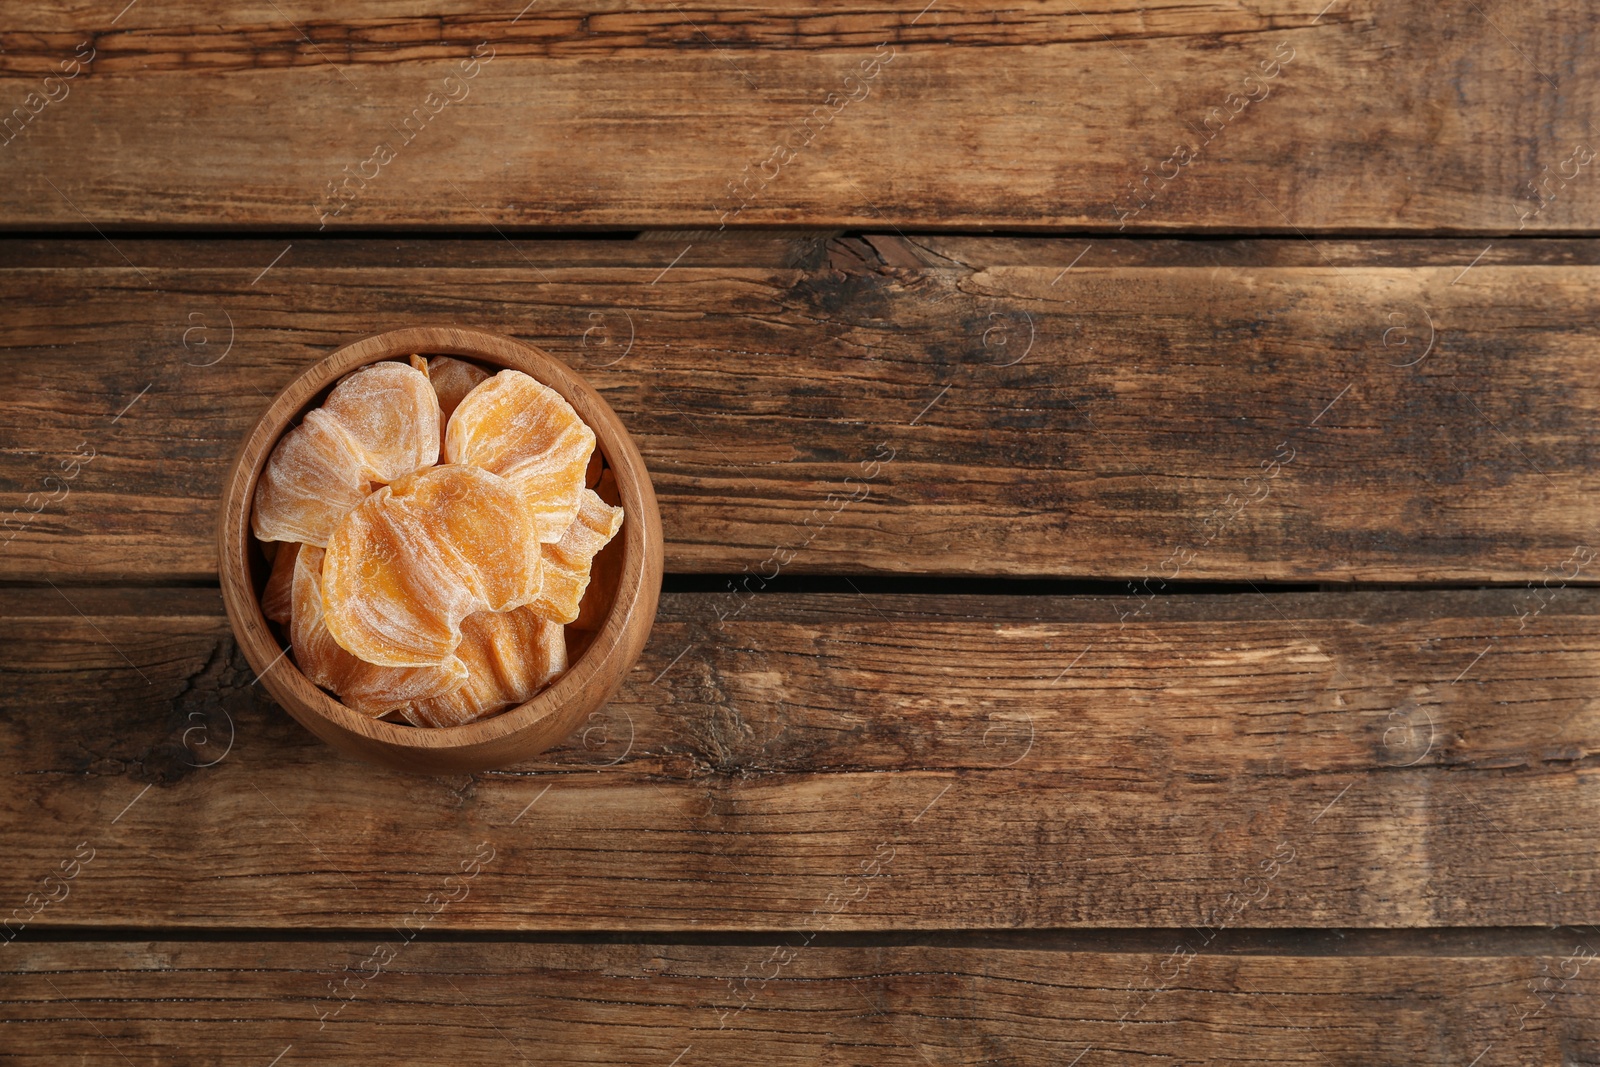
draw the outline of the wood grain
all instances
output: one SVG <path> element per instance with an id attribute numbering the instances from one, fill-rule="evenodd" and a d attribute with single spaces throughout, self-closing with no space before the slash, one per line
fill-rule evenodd
<path id="1" fill-rule="evenodd" d="M 0 268 L 127 268 L 131 260 L 143 268 L 232 268 L 253 279 L 291 242 L 294 248 L 280 263 L 287 267 L 359 268 L 518 268 L 633 267 L 653 270 L 652 279 L 666 267 L 834 269 L 847 274 L 900 266 L 984 268 L 993 265 L 1063 267 L 1331 267 L 1500 266 L 1600 266 L 1600 242 L 1590 238 L 1484 239 L 1446 236 L 1372 239 L 1328 237 L 1118 237 L 980 236 L 923 232 L 912 235 L 871 231 L 847 235 L 841 230 L 729 230 L 721 231 L 652 230 L 606 235 L 487 234 L 478 236 L 344 235 L 311 241 L 241 236 L 225 240 L 131 232 L 117 234 L 113 242 L 100 237 L 0 235 Z"/>
<path id="2" fill-rule="evenodd" d="M 1475 257 L 1369 244 L 1384 266 L 1346 266 L 1357 250 L 1336 248 L 1327 264 L 1308 241 L 1145 252 L 1183 265 L 1143 265 L 1123 241 L 918 242 L 871 236 L 746 247 L 755 267 L 733 266 L 730 254 L 639 242 L 607 242 L 578 251 L 462 241 L 443 248 L 360 242 L 347 254 L 314 245 L 311 266 L 297 264 L 298 243 L 130 243 L 81 254 L 118 265 L 30 266 L 36 243 L 6 244 L 0 299 L 9 310 L 0 337 L 15 385 L 0 398 L 0 507 L 16 534 L 0 555 L 0 577 L 85 576 L 114 581 L 215 580 L 212 529 L 227 463 L 272 396 L 332 348 L 398 323 L 457 323 L 509 333 L 553 352 L 599 389 L 637 440 L 661 497 L 669 572 L 905 573 L 1220 580 L 1541 581 L 1577 547 L 1600 544 L 1590 500 L 1600 493 L 1600 383 L 1590 325 L 1598 314 L 1593 246 L 1563 244 L 1546 264 L 1534 243 Z M 95 454 L 68 485 L 58 470 L 78 448 Z"/>
<path id="3" fill-rule="evenodd" d="M 1 819 L 10 848 L 4 888 L 18 905 L 81 846 L 95 853 L 63 902 L 44 908 L 31 927 L 388 928 L 436 891 L 482 843 L 495 853 L 470 896 L 438 916 L 438 929 L 796 929 L 825 913 L 833 930 L 1041 927 L 1395 927 L 1588 923 L 1600 916 L 1600 810 L 1595 753 L 1600 744 L 1600 592 L 1561 588 L 1537 611 L 1524 591 L 1165 597 L 1122 624 L 1132 598 L 760 596 L 735 612 L 716 594 L 668 594 L 648 649 L 618 699 L 549 757 L 506 772 L 427 780 L 339 758 L 264 699 L 229 637 L 214 591 L 65 588 L 2 593 L 0 761 L 14 794 Z"/>
<path id="4" fill-rule="evenodd" d="M 115 12 L 65 3 L 30 6 L 0 33 L 0 104 L 14 124 L 0 153 L 0 225 L 12 227 L 156 226 L 230 227 L 709 227 L 773 225 L 1175 231 L 1593 232 L 1600 217 L 1592 170 L 1596 85 L 1580 77 L 1597 14 L 1572 0 L 1545 6 L 1537 20 L 1504 3 L 1473 4 L 1442 27 L 1436 9 L 1398 4 L 1280 0 L 1234 8 L 1193 0 L 1153 7 L 1121 1 L 1089 12 L 1071 0 L 1000 9 L 968 2 L 851 8 L 704 3 L 638 12 L 614 1 L 581 10 L 452 3 L 428 18 L 387 0 L 344 5 L 335 19 L 298 5 L 190 1 Z"/>
<path id="5" fill-rule="evenodd" d="M 1599 993 L 1590 932 L 1541 937 L 1538 948 L 1513 955 L 1451 948 L 1427 954 L 1323 956 L 1285 952 L 1172 955 L 1172 947 L 1099 951 L 902 945 L 850 949 L 791 937 L 740 945 L 439 943 L 379 933 L 368 939 L 315 943 L 267 941 L 28 944 L 0 951 L 8 1061 L 15 1064 L 269 1063 L 347 1063 L 353 1053 L 405 1062 L 422 1046 L 435 1061 L 492 1065 L 520 1062 L 696 1067 L 708 1064 L 1068 1064 L 1084 1067 L 1154 1063 L 1289 1064 L 1467 1064 L 1489 1047 L 1496 1063 L 1600 1063 L 1600 1028 L 1591 1007 Z"/>

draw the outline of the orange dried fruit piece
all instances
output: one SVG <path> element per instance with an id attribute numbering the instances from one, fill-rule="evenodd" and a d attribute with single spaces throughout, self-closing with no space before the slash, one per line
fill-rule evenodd
<path id="1" fill-rule="evenodd" d="M 368 365 L 340 380 L 320 409 L 344 428 L 363 455 L 372 481 L 384 485 L 410 473 L 438 462 L 438 426 L 440 419 L 438 401 L 428 375 L 403 362 L 387 361 Z"/>
<path id="2" fill-rule="evenodd" d="M 567 668 L 566 639 L 561 625 L 541 617 L 528 606 L 506 612 L 477 612 L 462 623 L 462 640 L 455 655 L 466 665 L 467 683 L 447 694 L 414 702 L 400 712 L 412 725 L 432 727 L 465 725 L 527 701 Z"/>
<path id="3" fill-rule="evenodd" d="M 475 364 L 445 356 L 436 356 L 429 361 L 428 372 L 439 402 L 442 418 L 446 423 L 463 399 L 475 388 L 490 377 L 489 373 Z"/>
<path id="4" fill-rule="evenodd" d="M 570 656 L 575 659 L 585 651 L 607 619 L 621 583 L 624 559 L 621 543 L 614 539 L 593 556 L 590 566 L 590 582 L 582 595 L 577 618 L 567 624 Z M 613 471 L 608 465 L 602 472 L 594 489 L 601 500 L 612 506 L 620 506 L 620 496 Z"/>
<path id="5" fill-rule="evenodd" d="M 252 520 L 253 532 L 261 541 L 294 541 L 324 547 L 334 525 L 371 492 L 374 484 L 384 484 L 437 462 L 440 436 L 438 400 L 426 375 L 405 363 L 383 362 L 364 367 L 341 380 L 320 408 L 311 411 L 276 444 L 257 483 Z"/>
<path id="6" fill-rule="evenodd" d="M 334 423 L 314 410 L 277 443 L 259 479 L 255 490 L 252 526 L 258 540 L 298 542 L 324 547 L 335 524 L 370 493 L 371 485 L 361 456 L 351 439 Z"/>
<path id="7" fill-rule="evenodd" d="M 438 666 L 456 652 L 464 619 L 481 610 L 506 611 L 532 602 L 540 590 L 542 569 L 540 547 L 519 494 L 507 481 L 487 471 L 465 465 L 445 465 L 416 472 L 376 491 L 343 519 L 330 537 L 323 569 L 326 625 L 340 646 L 368 663 L 392 667 Z"/>
<path id="8" fill-rule="evenodd" d="M 294 565 L 292 595 L 291 644 L 296 663 L 308 680 L 335 693 L 342 703 L 356 711 L 377 717 L 420 700 L 439 699 L 462 687 L 468 680 L 467 665 L 453 657 L 438 666 L 401 668 L 385 667 L 367 663 L 340 647 L 327 629 L 324 616 L 322 572 L 325 562 L 325 550 L 310 546 L 300 549 Z"/>
<path id="9" fill-rule="evenodd" d="M 571 525 L 577 513 L 595 436 L 561 395 L 521 371 L 504 370 L 475 387 L 458 405 L 447 424 L 445 454 L 449 463 L 471 464 L 503 477 L 517 489 L 534 524 L 538 542 L 556 543 Z"/>
<path id="10" fill-rule="evenodd" d="M 297 543 L 284 543 L 272 558 L 272 567 L 261 597 L 261 609 L 266 619 L 286 625 L 290 623 L 292 614 L 292 590 L 296 559 L 301 546 Z"/>
<path id="11" fill-rule="evenodd" d="M 581 492 L 579 509 L 573 521 L 558 542 L 542 546 L 543 564 L 543 582 L 538 596 L 531 604 L 532 609 L 548 618 L 564 624 L 573 622 L 578 618 L 584 594 L 589 584 L 593 559 L 617 533 L 624 519 L 623 509 L 608 505 L 594 490 L 585 489 Z"/>

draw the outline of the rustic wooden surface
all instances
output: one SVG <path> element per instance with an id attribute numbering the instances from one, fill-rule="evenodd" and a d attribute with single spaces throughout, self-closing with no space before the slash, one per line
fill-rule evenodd
<path id="1" fill-rule="evenodd" d="M 646 653 L 619 697 L 550 757 L 508 771 L 433 780 L 353 765 L 306 734 L 254 688 L 212 591 L 41 590 L 8 593 L 3 661 L 9 759 L 30 770 L 2 818 L 18 864 L 44 873 L 86 839 L 98 857 L 40 926 L 171 927 L 380 927 L 411 908 L 483 840 L 500 854 L 471 897 L 437 917 L 440 929 L 791 929 L 827 902 L 831 929 L 1184 926 L 1214 920 L 1259 927 L 1529 926 L 1590 921 L 1600 903 L 1594 753 L 1600 746 L 1600 592 L 1565 588 L 1535 615 L 1525 591 L 1082 598 L 787 595 L 668 594 Z"/>
<path id="2" fill-rule="evenodd" d="M 1469 1063 L 1489 1046 L 1504 1063 L 1593 1063 L 1600 1054 L 1600 1029 L 1589 1006 L 1600 993 L 1592 967 L 1573 973 L 1585 949 L 1560 933 L 1462 939 L 1459 947 L 1348 936 L 1343 944 L 1302 940 L 1309 953 L 1270 943 L 1185 958 L 1166 943 L 1124 938 L 1105 946 L 1045 948 L 1049 941 L 847 947 L 783 936 L 728 945 L 659 943 L 488 944 L 411 940 L 388 934 L 312 943 L 74 943 L 43 946 L 7 984 L 21 1003 L 5 1029 L 29 1042 L 10 1062 L 112 1065 L 150 1049 L 173 1062 L 292 1062 L 387 1056 L 406 1063 L 423 1046 L 438 1063 L 592 1063 L 596 1048 L 607 1050 L 606 1062 L 654 1067 L 739 1062 L 783 1064 L 1067 1064 L 1077 1055 L 1079 1067 L 1158 1063 L 1259 1064 L 1266 1049 L 1272 1063 Z"/>
<path id="3" fill-rule="evenodd" d="M 1422 5 L 1345 0 L 986 7 L 950 0 L 870 7 L 434 5 L 359 0 L 335 14 L 285 0 L 47 3 L 7 12 L 0 39 L 0 583 L 0 1063 L 271 1065 L 354 1062 L 722 1064 L 1600 1064 L 1600 315 L 1600 189 L 1592 6 Z M 556 750 L 502 771 L 430 779 L 342 759 L 270 702 L 222 615 L 212 535 L 226 466 L 271 398 L 308 365 L 361 335 L 423 323 L 496 329 L 546 348 L 598 387 L 638 441 L 660 496 L 669 576 L 650 644 L 619 695 Z"/>
<path id="4" fill-rule="evenodd" d="M 1009 8 L 958 1 L 850 8 L 697 3 L 634 12 L 615 2 L 582 9 L 452 2 L 425 17 L 387 0 L 344 4 L 336 17 L 301 3 L 138 3 L 123 12 L 56 1 L 14 13 L 1 37 L 0 102 L 14 108 L 65 62 L 83 67 L 1 152 L 0 224 L 27 226 L 251 224 L 306 229 L 384 226 L 707 227 L 738 225 L 1129 228 L 1146 231 L 1572 232 L 1600 222 L 1591 155 L 1597 84 L 1583 75 L 1597 15 L 1589 5 L 1563 0 L 1532 14 L 1499 1 L 1450 8 L 1359 0 L 1277 0 L 1232 8 L 1194 0 L 1154 7 L 1124 1 L 1088 9 L 1071 0 Z M 325 194 L 349 169 L 365 178 L 335 199 Z"/>
<path id="5" fill-rule="evenodd" d="M 5 330 L 22 388 L 0 396 L 19 461 L 0 470 L 0 487 L 24 495 L 80 443 L 96 452 L 66 496 L 33 519 L 0 556 L 0 575 L 89 574 L 100 580 L 216 580 L 209 520 L 237 445 L 277 392 L 314 361 L 380 322 L 456 322 L 507 332 L 571 361 L 622 416 L 641 447 L 663 503 L 668 571 L 737 574 L 779 554 L 786 571 L 1206 580 L 1540 581 L 1579 544 L 1595 544 L 1600 492 L 1600 381 L 1585 323 L 1600 314 L 1592 245 L 1511 243 L 1473 266 L 1482 244 L 1442 250 L 1383 249 L 1381 266 L 1358 266 L 1361 249 L 1344 246 L 1326 263 L 1308 241 L 1130 250 L 1128 242 L 909 239 L 890 236 L 705 245 L 707 266 L 666 242 L 339 244 L 298 263 L 299 242 L 118 243 L 132 267 L 102 242 L 50 251 L 29 240 L 0 246 L 0 303 L 25 309 Z"/>

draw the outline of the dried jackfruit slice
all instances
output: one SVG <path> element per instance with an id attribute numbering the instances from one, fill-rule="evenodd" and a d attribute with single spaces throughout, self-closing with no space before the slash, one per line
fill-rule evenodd
<path id="1" fill-rule="evenodd" d="M 617 591 L 620 586 L 624 560 L 623 545 L 614 539 L 595 554 L 590 564 L 590 581 L 581 598 L 578 617 L 567 625 L 573 630 L 592 633 L 598 631 L 608 616 Z M 599 479 L 595 491 L 602 501 L 615 507 L 620 505 L 620 497 L 613 470 L 606 466 Z"/>
<path id="2" fill-rule="evenodd" d="M 426 375 L 404 363 L 384 362 L 365 367 L 344 378 L 331 392 L 324 405 L 312 411 L 277 443 L 264 468 L 255 493 L 252 527 L 261 541 L 295 541 L 324 547 L 335 523 L 371 492 L 374 484 L 384 484 L 437 462 L 440 438 L 438 401 Z"/>
<path id="3" fill-rule="evenodd" d="M 438 427 L 440 417 L 437 397 L 427 375 L 406 363 L 388 361 L 368 365 L 343 378 L 320 408 L 339 423 L 362 453 L 372 482 L 389 483 L 409 473 L 435 464 L 438 460 Z"/>
<path id="4" fill-rule="evenodd" d="M 574 520 L 558 542 L 542 545 L 543 565 L 543 582 L 538 596 L 530 605 L 537 613 L 564 624 L 573 622 L 578 618 L 582 599 L 591 579 L 591 565 L 594 558 L 617 533 L 624 519 L 623 509 L 608 504 L 593 490 L 585 489 L 581 491 L 580 506 Z"/>
<path id="5" fill-rule="evenodd" d="M 371 482 L 365 471 L 365 462 L 351 439 L 333 420 L 323 417 L 320 410 L 313 410 L 281 439 L 273 451 L 256 485 L 252 521 L 253 530 L 258 540 L 298 542 L 323 547 L 335 524 L 371 492 Z"/>
<path id="6" fill-rule="evenodd" d="M 490 377 L 489 373 L 475 364 L 445 356 L 435 356 L 429 362 L 428 373 L 438 398 L 443 426 L 447 425 L 449 419 L 460 403 L 473 389 Z"/>
<path id="7" fill-rule="evenodd" d="M 445 455 L 449 463 L 470 464 L 504 477 L 518 490 L 535 525 L 537 541 L 548 543 L 559 541 L 576 516 L 595 437 L 562 396 L 521 371 L 505 370 L 477 386 L 463 399 L 450 418 L 446 431 Z"/>
<path id="8" fill-rule="evenodd" d="M 286 625 L 290 623 L 292 612 L 292 590 L 296 559 L 301 546 L 296 542 L 283 543 L 272 559 L 272 567 L 261 597 L 262 614 L 268 619 Z"/>
<path id="9" fill-rule="evenodd" d="M 418 701 L 443 698 L 468 682 L 467 665 L 453 657 L 438 666 L 405 668 L 384 667 L 366 663 L 341 647 L 327 630 L 323 608 L 322 569 L 326 560 L 324 550 L 310 546 L 300 549 L 294 565 L 292 594 L 291 645 L 297 666 L 310 681 L 333 692 L 343 704 L 359 712 L 376 717 Z"/>
<path id="10" fill-rule="evenodd" d="M 478 612 L 465 619 L 462 626 L 462 640 L 455 653 L 466 665 L 468 681 L 458 689 L 442 696 L 419 700 L 400 711 L 403 717 L 414 725 L 433 727 L 462 725 L 488 717 L 531 698 L 567 668 L 566 643 L 562 625 L 540 617 L 529 606 L 506 612 Z"/>
<path id="11" fill-rule="evenodd" d="M 542 569 L 540 547 L 519 494 L 503 478 L 476 467 L 447 465 L 413 473 L 375 492 L 342 520 L 330 538 L 323 568 L 325 621 L 335 640 L 349 652 L 370 663 L 393 667 L 440 665 L 451 656 L 461 640 L 461 623 L 478 610 L 505 611 L 530 603 L 539 593 Z"/>
<path id="12" fill-rule="evenodd" d="M 624 564 L 623 544 L 614 539 L 595 554 L 590 564 L 589 583 L 582 595 L 577 618 L 567 624 L 568 650 L 569 658 L 575 662 L 591 645 L 608 618 L 620 586 Z M 594 491 L 604 502 L 615 507 L 620 505 L 620 495 L 613 470 L 607 465 L 600 475 Z"/>

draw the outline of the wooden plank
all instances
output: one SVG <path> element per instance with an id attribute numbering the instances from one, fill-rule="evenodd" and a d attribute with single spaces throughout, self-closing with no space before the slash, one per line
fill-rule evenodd
<path id="1" fill-rule="evenodd" d="M 758 225 L 1210 231 L 1592 232 L 1600 218 L 1593 176 L 1596 87 L 1580 77 L 1597 13 L 1569 0 L 1528 19 L 1504 2 L 1475 4 L 1441 32 L 1436 9 L 1358 1 L 1278 0 L 1236 8 L 1189 0 L 1154 8 L 1121 0 L 1090 13 L 1070 0 L 1007 8 L 960 1 L 851 9 L 704 3 L 668 10 L 633 10 L 614 0 L 583 11 L 454 3 L 424 18 L 383 0 L 343 5 L 336 20 L 297 5 L 190 0 L 113 12 L 64 3 L 33 5 L 0 32 L 0 101 L 12 123 L 0 156 L 0 226 L 23 227 L 141 226 L 706 228 Z"/>
<path id="2" fill-rule="evenodd" d="M 70 236 L 0 236 L 0 266 L 38 268 L 82 267 L 209 268 L 246 272 L 252 280 L 290 244 L 291 252 L 278 262 L 284 267 L 383 268 L 510 268 L 529 269 L 589 267 L 652 268 L 659 274 L 663 267 L 813 268 L 827 263 L 830 233 L 729 230 L 709 240 L 680 241 L 666 249 L 655 248 L 640 235 L 587 236 L 582 238 L 496 234 L 473 237 L 370 237 L 342 235 L 292 242 L 274 238 L 241 237 L 227 240 L 118 233 L 114 242 L 100 237 L 85 240 Z M 1520 255 L 1551 264 L 1584 262 L 1597 243 L 1588 239 L 1505 242 L 1487 258 L 1503 262 Z M 1154 239 L 1108 239 L 1106 249 L 1130 258 L 1147 245 L 1169 263 L 1195 242 Z M 1437 250 L 1452 243 L 1429 240 L 1395 242 L 1397 248 Z M 1323 242 L 1316 247 L 1324 253 L 1346 247 L 1351 243 Z M 1476 254 L 1466 243 L 1446 263 Z M 1246 249 L 1261 242 L 1240 241 L 1230 243 Z M 1309 251 L 1302 258 L 1320 258 Z"/>
<path id="3" fill-rule="evenodd" d="M 747 244 L 750 268 L 713 249 L 705 266 L 687 266 L 691 249 L 628 241 L 577 250 L 477 243 L 352 246 L 312 244 L 302 267 L 299 244 L 196 242 L 189 253 L 169 243 L 106 246 L 97 256 L 149 253 L 148 265 L 31 267 L 31 244 L 10 245 L 0 285 L 8 316 L 0 334 L 15 386 L 0 397 L 0 508 L 15 535 L 0 555 L 0 577 L 213 581 L 212 526 L 224 470 L 248 427 L 286 382 L 336 345 L 402 322 L 463 322 L 525 337 L 579 368 L 621 414 L 642 449 L 661 496 L 670 572 L 914 573 L 1204 580 L 1540 581 L 1579 545 L 1595 546 L 1600 472 L 1600 379 L 1589 325 L 1598 315 L 1593 243 L 1556 248 L 1551 266 L 1527 243 L 1496 252 L 1509 262 L 1442 261 L 1412 246 L 1413 266 L 1272 265 L 1283 245 L 1218 253 L 1268 265 L 1230 265 L 1190 245 L 1180 266 L 1118 265 L 1128 243 L 1088 241 L 930 244 L 872 235 L 827 243 Z M 1321 247 L 1290 242 L 1307 259 Z"/>
<path id="4" fill-rule="evenodd" d="M 794 936 L 763 945 L 440 943 L 388 933 L 342 942 L 170 942 L 27 944 L 0 956 L 8 1063 L 21 1064 L 271 1063 L 349 1063 L 354 1055 L 407 1062 L 424 1046 L 434 1062 L 495 1065 L 519 1062 L 695 1067 L 708 1064 L 1075 1064 L 1080 1067 L 1151 1063 L 1412 1064 L 1600 1063 L 1596 940 L 1585 930 L 1542 939 L 1533 951 L 1507 955 L 1461 951 L 1409 955 L 1230 954 L 1183 949 L 1100 951 L 918 946 L 839 947 Z"/>
<path id="5" fill-rule="evenodd" d="M 619 697 L 564 747 L 511 771 L 429 780 L 339 759 L 259 695 L 208 590 L 7 590 L 0 605 L 0 766 L 13 789 L 0 821 L 8 844 L 7 895 L 18 906 L 79 853 L 90 858 L 62 901 L 22 914 L 32 927 L 259 927 L 383 929 L 401 920 L 481 845 L 495 853 L 470 895 L 437 917 L 439 929 L 794 929 L 824 908 L 836 930 L 1117 926 L 1400 927 L 1592 923 L 1600 918 L 1600 591 L 1551 588 L 1537 601 L 1525 590 L 1123 598 L 667 595 L 648 650 Z"/>
<path id="6" fill-rule="evenodd" d="M 1286 237 L 1211 238 L 1098 236 L 1077 241 L 1070 238 L 864 232 L 850 235 L 787 230 L 729 230 L 701 239 L 667 240 L 672 230 L 609 237 L 515 234 L 476 236 L 330 236 L 293 242 L 271 237 L 206 238 L 118 232 L 113 242 L 100 237 L 0 235 L 0 268 L 128 267 L 130 260 L 143 268 L 231 268 L 254 276 L 291 242 L 294 248 L 280 263 L 283 267 L 485 268 L 631 267 L 645 269 L 706 267 L 836 269 L 849 274 L 912 263 L 925 267 L 965 267 L 978 270 L 994 265 L 1087 269 L 1097 267 L 1337 267 L 1492 266 L 1600 266 L 1600 241 L 1592 238 L 1483 239 L 1446 237 L 1365 239 Z"/>

